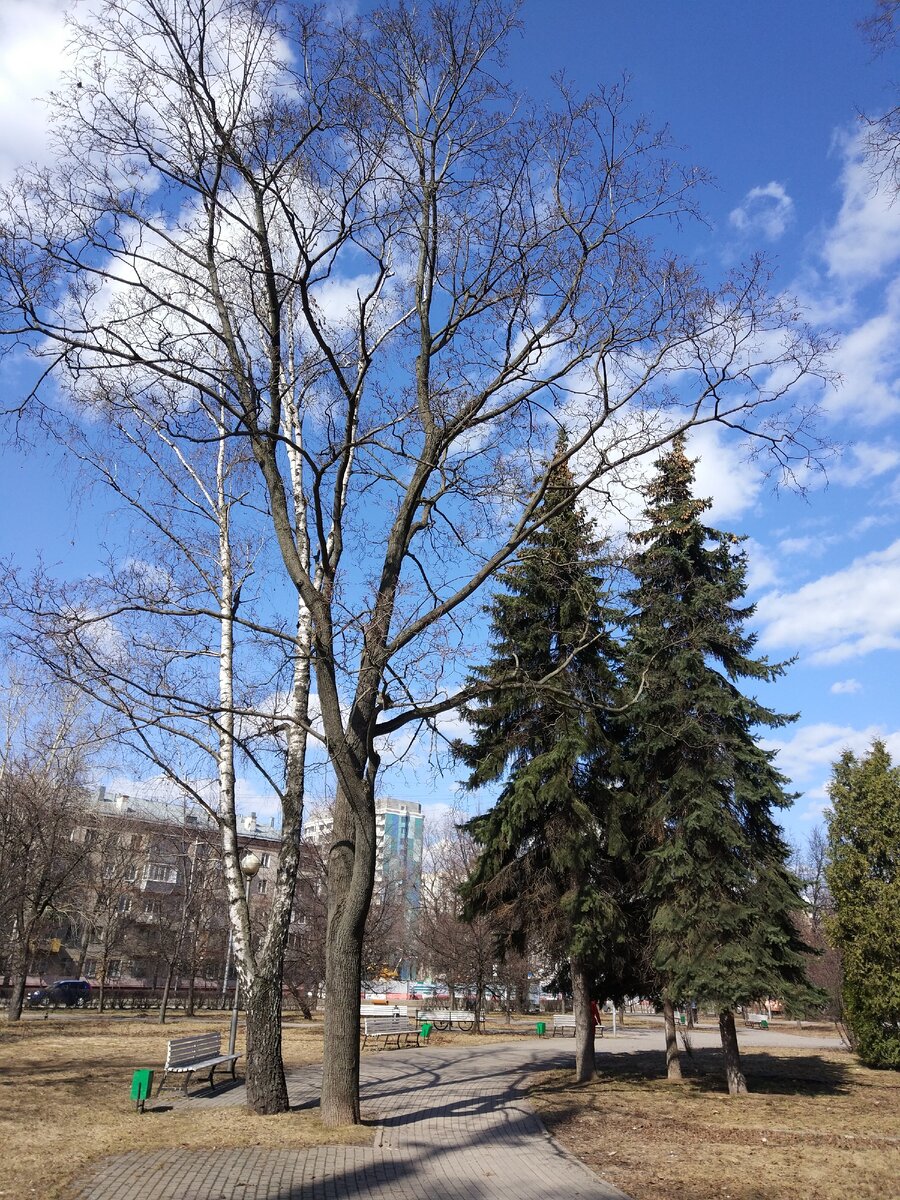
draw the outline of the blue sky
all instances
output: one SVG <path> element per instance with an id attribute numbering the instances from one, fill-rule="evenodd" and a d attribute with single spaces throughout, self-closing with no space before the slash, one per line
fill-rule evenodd
<path id="1" fill-rule="evenodd" d="M 900 205 L 874 186 L 860 151 L 860 111 L 876 113 L 891 104 L 892 81 L 900 72 L 897 54 L 875 59 L 856 26 L 871 6 L 846 0 L 758 0 L 742 6 L 706 0 L 677 3 L 649 0 L 637 5 L 581 0 L 525 0 L 522 34 L 511 42 L 507 67 L 520 88 L 540 97 L 552 73 L 562 70 L 583 89 L 628 75 L 634 108 L 669 126 L 679 157 L 701 166 L 714 178 L 701 197 L 709 223 L 685 227 L 680 246 L 716 276 L 756 249 L 770 254 L 778 287 L 796 295 L 812 322 L 839 334 L 832 366 L 843 381 L 826 396 L 820 431 L 837 446 L 825 472 L 805 477 L 806 493 L 774 492 L 760 465 L 747 462 L 741 445 L 710 433 L 694 439 L 700 491 L 713 497 L 712 522 L 747 536 L 761 650 L 777 660 L 797 656 L 797 663 L 763 698 L 781 711 L 799 711 L 800 720 L 778 736 L 781 766 L 803 794 L 785 820 L 790 837 L 802 840 L 821 812 L 830 763 L 845 745 L 861 750 L 880 733 L 900 760 L 900 726 L 893 686 L 900 635 L 900 429 Z M 106 534 L 104 513 L 40 443 L 29 454 L 5 450 L 0 475 L 4 519 L 0 555 L 31 564 L 39 550 L 65 574 L 87 570 Z M 62 58 L 61 6 L 49 0 L 5 0 L 0 7 L 0 177 L 6 178 L 16 162 L 42 154 L 43 114 L 33 98 L 52 86 Z M 385 791 L 431 804 L 454 799 L 453 772 L 434 778 L 423 749 L 410 764 L 385 778 Z M 247 803 L 264 811 L 265 798 L 248 794 Z M 2 382 L 7 395 L 21 381 L 7 375 Z"/>

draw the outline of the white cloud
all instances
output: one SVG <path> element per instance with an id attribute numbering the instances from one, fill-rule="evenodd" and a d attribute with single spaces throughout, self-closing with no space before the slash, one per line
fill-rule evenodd
<path id="1" fill-rule="evenodd" d="M 896 414 L 900 408 L 900 295 L 900 280 L 894 280 L 886 290 L 882 310 L 859 323 L 841 338 L 831 358 L 831 365 L 841 376 L 841 385 L 829 392 L 825 408 L 833 418 L 845 418 L 851 415 L 870 426 Z"/>
<path id="2" fill-rule="evenodd" d="M 835 681 L 829 689 L 831 694 L 839 695 L 844 694 L 855 694 L 862 690 L 862 684 L 854 678 L 850 678 L 843 680 Z"/>
<path id="3" fill-rule="evenodd" d="M 845 568 L 812 581 L 792 593 L 773 592 L 763 597 L 757 608 L 757 619 L 761 625 L 763 643 L 771 647 L 785 647 L 792 651 L 804 650 L 812 663 L 823 664 L 840 662 L 878 650 L 900 648 L 900 543 L 899 539 L 885 549 L 862 556 Z"/>
<path id="4" fill-rule="evenodd" d="M 748 460 L 746 443 L 733 437 L 729 437 L 721 427 L 713 425 L 702 425 L 690 431 L 687 448 L 691 457 L 697 457 L 695 495 L 713 499 L 709 517 L 714 523 L 732 519 L 742 515 L 754 506 L 765 481 L 764 472 L 757 462 Z"/>
<path id="5" fill-rule="evenodd" d="M 844 162 L 841 177 L 842 203 L 837 219 L 826 235 L 823 254 L 828 274 L 833 278 L 859 285 L 883 276 L 900 257 L 900 209 L 891 186 L 878 187 L 869 163 L 863 154 L 864 138 L 859 135 L 838 139 Z"/>
<path id="6" fill-rule="evenodd" d="M 816 723 L 797 727 L 789 738 L 766 738 L 764 742 L 766 748 L 778 751 L 776 766 L 800 788 L 809 781 L 816 781 L 815 787 L 805 789 L 808 796 L 821 797 L 825 795 L 821 781 L 821 770 L 829 768 L 847 748 L 858 755 L 864 753 L 876 737 L 884 740 L 890 752 L 895 756 L 900 747 L 900 731 L 888 732 L 883 726 L 874 724 L 862 729 L 826 723 Z"/>
<path id="7" fill-rule="evenodd" d="M 879 187 L 864 153 L 863 137 L 842 135 L 836 140 L 842 163 L 839 181 L 840 207 L 832 222 L 821 229 L 818 249 L 820 269 L 808 266 L 795 283 L 802 309 L 812 323 L 840 335 L 828 362 L 841 383 L 826 393 L 823 409 L 832 420 L 852 419 L 858 427 L 873 426 L 900 413 L 900 279 L 896 278 L 900 254 L 900 207 L 891 188 Z M 865 480 L 864 468 L 855 469 L 853 461 L 836 469 L 835 480 L 851 485 Z M 882 280 L 884 290 L 867 293 L 863 290 Z"/>
<path id="8" fill-rule="evenodd" d="M 782 539 L 778 544 L 779 554 L 793 556 L 802 556 L 806 558 L 817 558 L 824 554 L 827 547 L 834 539 L 830 537 L 799 536 Z"/>
<path id="9" fill-rule="evenodd" d="M 900 731 L 891 732 L 881 725 L 870 725 L 862 729 L 827 723 L 815 723 L 795 728 L 791 737 L 764 739 L 765 747 L 777 751 L 776 767 L 789 777 L 797 789 L 802 791 L 805 807 L 799 808 L 798 815 L 803 821 L 820 820 L 829 803 L 827 790 L 832 766 L 846 749 L 858 756 L 864 754 L 876 738 L 883 740 L 895 761 L 900 750 Z"/>
<path id="10" fill-rule="evenodd" d="M 749 539 L 744 543 L 743 548 L 747 556 L 748 566 L 746 583 L 748 592 L 758 592 L 777 584 L 779 576 L 776 561 L 762 545 L 753 539 Z"/>
<path id="11" fill-rule="evenodd" d="M 900 450 L 894 445 L 887 443 L 874 443 L 860 442 L 848 448 L 839 464 L 831 473 L 832 480 L 850 486 L 855 486 L 880 476 L 896 467 L 900 462 Z"/>
<path id="12" fill-rule="evenodd" d="M 769 240 L 776 240 L 782 236 L 794 217 L 794 203 L 782 184 L 772 181 L 766 185 L 754 187 L 747 192 L 741 205 L 732 210 L 729 216 L 730 224 L 742 234 L 761 236 Z"/>
<path id="13" fill-rule="evenodd" d="M 293 703 L 291 694 L 284 691 L 275 691 L 262 698 L 247 711 L 239 714 L 237 720 L 237 733 L 240 738 L 265 737 L 277 737 L 280 743 L 284 738 L 287 724 L 293 717 Z M 311 691 L 309 699 L 308 719 L 310 727 L 315 734 L 324 737 L 321 719 L 321 711 L 316 691 Z"/>
<path id="14" fill-rule="evenodd" d="M 65 48 L 67 36 L 63 13 L 69 5 L 63 0 L 3 0 L 0 4 L 0 183 L 9 181 L 17 166 L 29 161 L 46 162 L 49 156 L 47 110 L 37 98 L 44 95 L 58 83 L 66 58 Z"/>
<path id="15" fill-rule="evenodd" d="M 722 426 L 709 423 L 691 428 L 687 440 L 687 453 L 696 461 L 694 495 L 713 501 L 703 520 L 713 524 L 729 522 L 745 513 L 755 505 L 765 482 L 765 473 L 758 463 L 749 459 L 749 448 L 746 440 L 730 433 Z M 655 464 L 666 448 L 639 455 L 602 477 L 584 497 L 585 508 L 604 536 L 615 537 L 628 534 L 642 525 L 645 503 L 645 489 L 655 470 Z M 582 476 L 594 466 L 593 448 L 589 446 L 576 457 L 573 464 L 576 476 Z M 623 420 L 618 445 L 629 435 L 629 423 Z M 770 571 L 765 568 L 762 586 L 772 582 Z M 605 426 L 601 434 L 612 442 L 616 438 Z M 647 432 L 635 421 L 631 424 L 645 437 Z"/>

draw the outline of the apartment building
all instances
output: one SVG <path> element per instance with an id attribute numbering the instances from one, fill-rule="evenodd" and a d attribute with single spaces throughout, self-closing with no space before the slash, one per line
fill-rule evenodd
<path id="1" fill-rule="evenodd" d="M 187 975 L 202 990 L 223 988 L 229 932 L 217 821 L 194 802 L 139 798 L 102 789 L 86 799 L 70 838 L 86 847 L 88 868 L 72 904 L 48 942 L 38 970 L 49 978 L 76 974 L 109 986 L 159 988 L 170 975 Z M 262 823 L 253 812 L 239 820 L 238 836 L 242 847 L 255 851 L 261 866 L 250 886 L 251 915 L 262 916 L 274 890 L 281 836 L 273 821 Z"/>
<path id="2" fill-rule="evenodd" d="M 376 858 L 375 875 L 376 885 L 402 881 L 408 885 L 411 903 L 417 903 L 422 871 L 424 820 L 421 803 L 384 797 L 376 800 Z M 304 825 L 304 839 L 322 849 L 326 848 L 332 832 L 333 820 L 330 814 L 321 812 L 312 816 Z"/>

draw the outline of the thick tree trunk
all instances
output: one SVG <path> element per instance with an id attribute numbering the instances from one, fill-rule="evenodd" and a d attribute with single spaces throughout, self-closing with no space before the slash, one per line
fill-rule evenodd
<path id="1" fill-rule="evenodd" d="M 362 938 L 351 930 L 341 928 L 342 922 L 336 918 L 331 924 L 326 950 L 326 995 L 324 1029 L 324 1059 L 321 1108 L 323 1122 L 331 1127 L 359 1123 L 359 1012 L 362 952 Z"/>
<path id="2" fill-rule="evenodd" d="M 20 1021 L 23 1009 L 26 986 L 26 975 L 21 969 L 15 969 L 10 973 L 11 985 L 11 990 L 7 1016 L 8 1022 Z"/>
<path id="3" fill-rule="evenodd" d="M 675 1021 L 674 1006 L 671 1000 L 666 999 L 663 1003 L 665 1033 L 667 1080 L 674 1082 L 682 1081 L 682 1076 Z"/>
<path id="4" fill-rule="evenodd" d="M 281 973 L 276 979 L 258 976 L 254 979 L 251 990 L 245 994 L 246 1012 L 246 1080 L 248 1104 L 255 1114 L 267 1115 L 289 1111 L 289 1103 L 283 1066 L 281 1025 L 282 1013 Z"/>
<path id="5" fill-rule="evenodd" d="M 324 1059 L 321 1105 L 322 1120 L 328 1127 L 359 1123 L 359 1012 L 363 939 L 374 879 L 375 833 L 374 802 L 371 785 L 360 784 L 356 816 L 341 788 L 337 791 L 333 838 L 328 861 L 328 919 L 326 937 L 326 993 L 324 1035 Z"/>
<path id="6" fill-rule="evenodd" d="M 742 1069 L 733 1011 L 725 1010 L 719 1013 L 719 1026 L 729 1092 L 730 1095 L 742 1095 L 748 1092 L 747 1084 Z"/>
<path id="7" fill-rule="evenodd" d="M 574 957 L 570 961 L 570 966 L 573 990 L 573 1009 L 575 1020 L 576 1079 L 578 1083 L 588 1082 L 596 1076 L 595 1059 L 595 1035 L 591 1009 L 590 978 L 581 960 Z"/>
<path id="8" fill-rule="evenodd" d="M 485 998 L 486 986 L 483 978 L 479 976 L 476 982 L 476 990 L 474 1006 L 474 1032 L 480 1035 L 483 1031 L 483 1020 L 485 1004 Z"/>
<path id="9" fill-rule="evenodd" d="M 91 935 L 91 928 L 90 924 L 86 924 L 81 939 L 78 956 L 75 968 L 75 973 L 78 978 L 83 977 L 84 967 L 89 947 Z"/>
<path id="10" fill-rule="evenodd" d="M 527 977 L 517 985 L 516 994 L 516 999 L 518 1011 L 522 1013 L 527 1012 L 530 1006 L 530 991 Z"/>
<path id="11" fill-rule="evenodd" d="M 8 1022 L 16 1022 L 21 1019 L 26 991 L 28 970 L 30 965 L 28 950 L 31 927 L 26 927 L 24 939 L 19 933 L 22 928 L 21 917 L 16 922 L 13 944 L 10 951 L 9 974 L 11 989 L 7 1017 Z"/>

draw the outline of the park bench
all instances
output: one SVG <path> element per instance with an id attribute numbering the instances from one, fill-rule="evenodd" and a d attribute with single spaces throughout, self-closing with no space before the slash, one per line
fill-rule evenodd
<path id="1" fill-rule="evenodd" d="M 419 1022 L 430 1022 L 436 1028 L 440 1030 L 449 1030 L 455 1025 L 461 1030 L 469 1030 L 475 1027 L 475 1013 L 467 1010 L 451 1010 L 419 1009 L 416 1014 Z M 482 1025 L 485 1020 L 482 1016 Z"/>
<path id="2" fill-rule="evenodd" d="M 553 1016 L 553 1036 L 555 1037 L 558 1031 L 565 1036 L 575 1036 L 576 1028 L 576 1019 L 574 1014 L 558 1014 Z M 594 1027 L 595 1033 L 595 1037 L 603 1037 L 603 1025 L 597 1021 Z"/>
<path id="3" fill-rule="evenodd" d="M 766 1013 L 748 1013 L 745 1017 L 745 1026 L 765 1029 L 769 1029 L 769 1019 Z"/>
<path id="4" fill-rule="evenodd" d="M 207 1074 L 209 1087 L 214 1090 L 214 1074 L 217 1067 L 226 1066 L 230 1068 L 232 1079 L 236 1079 L 235 1068 L 239 1054 L 221 1054 L 221 1034 L 216 1032 L 169 1040 L 167 1047 L 167 1053 L 163 1076 L 158 1089 L 157 1095 L 162 1091 L 169 1074 L 180 1074 L 185 1076 L 180 1088 L 186 1096 L 191 1076 L 195 1073 Z"/>
<path id="5" fill-rule="evenodd" d="M 408 1006 L 406 1005 L 372 1002 L 360 1003 L 360 1017 L 397 1016 L 405 1017 L 408 1016 Z"/>
<path id="6" fill-rule="evenodd" d="M 383 1016 L 364 1017 L 363 1022 L 363 1050 L 371 1038 L 381 1049 L 386 1048 L 392 1043 L 401 1049 L 401 1037 L 403 1046 L 409 1046 L 411 1037 L 415 1046 L 419 1046 L 419 1028 L 416 1024 L 411 1025 L 407 1016 Z"/>
<path id="7" fill-rule="evenodd" d="M 554 1037 L 559 1033 L 565 1036 L 575 1036 L 576 1028 L 576 1020 L 574 1014 L 554 1014 L 553 1019 L 552 1033 Z"/>

